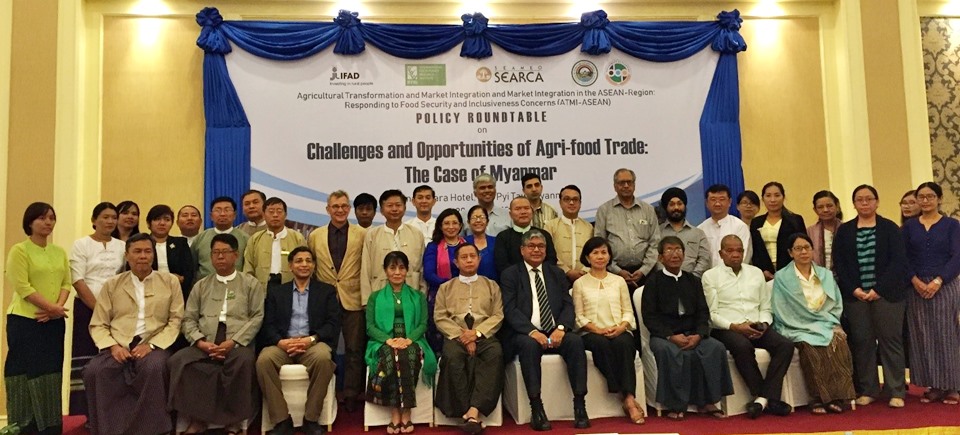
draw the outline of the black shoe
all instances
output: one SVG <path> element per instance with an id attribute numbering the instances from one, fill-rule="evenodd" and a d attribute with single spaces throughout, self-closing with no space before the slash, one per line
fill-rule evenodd
<path id="1" fill-rule="evenodd" d="M 321 425 L 314 421 L 304 420 L 301 429 L 306 435 L 322 435 L 326 432 L 325 427 Z"/>
<path id="2" fill-rule="evenodd" d="M 750 402 L 746 407 L 747 413 L 750 419 L 757 419 L 763 413 L 764 409 L 763 405 L 757 402 Z"/>
<path id="3" fill-rule="evenodd" d="M 275 425 L 272 430 L 267 432 L 268 435 L 294 435 L 294 427 L 293 423 L 292 418 L 288 416 L 288 418 Z"/>
<path id="4" fill-rule="evenodd" d="M 543 407 L 542 403 L 531 405 L 531 420 L 530 425 L 532 430 L 539 431 L 547 431 L 553 429 Z"/>
<path id="5" fill-rule="evenodd" d="M 782 401 L 776 400 L 771 400 L 765 410 L 768 413 L 778 416 L 786 416 L 790 415 L 793 409 L 790 405 Z"/>
<path id="6" fill-rule="evenodd" d="M 591 427 L 591 426 L 585 407 L 576 407 L 574 410 L 574 414 L 575 420 L 574 427 L 578 429 L 583 429 Z"/>

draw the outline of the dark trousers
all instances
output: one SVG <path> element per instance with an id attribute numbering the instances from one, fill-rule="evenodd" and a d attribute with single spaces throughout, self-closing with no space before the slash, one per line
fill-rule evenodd
<path id="1" fill-rule="evenodd" d="M 628 333 L 623 333 L 612 339 L 593 333 L 586 333 L 582 337 L 586 350 L 591 350 L 594 364 L 603 375 L 607 382 L 609 392 L 625 395 L 636 395 L 636 377 L 635 358 L 637 353 L 632 335 Z"/>
<path id="2" fill-rule="evenodd" d="M 366 366 L 364 359 L 364 354 L 367 342 L 365 315 L 365 310 L 353 311 L 342 310 L 341 320 L 345 351 L 344 360 L 345 365 L 344 369 L 343 392 L 345 400 L 363 400 L 366 386 L 365 372 Z"/>
<path id="3" fill-rule="evenodd" d="M 857 394 L 877 397 L 880 393 L 880 386 L 877 371 L 877 361 L 876 357 L 878 348 L 884 376 L 884 389 L 893 397 L 903 398 L 906 394 L 905 375 L 905 362 L 903 342 L 903 323 L 906 301 L 893 302 L 881 299 L 871 302 L 856 301 L 848 302 L 843 306 L 850 326 L 848 340 L 853 358 L 854 372 L 854 383 Z"/>
<path id="4" fill-rule="evenodd" d="M 440 364 L 439 381 L 435 389 L 436 394 L 435 405 L 448 417 L 459 418 L 471 407 L 476 407 L 482 415 L 489 415 L 495 409 L 503 390 L 504 376 L 502 348 L 498 340 L 493 337 L 477 341 L 476 352 L 472 357 L 467 352 L 465 346 L 455 340 L 445 339 Z"/>
<path id="5" fill-rule="evenodd" d="M 742 334 L 729 330 L 713 329 L 711 335 L 722 343 L 733 357 L 738 371 L 743 378 L 753 397 L 763 397 L 769 400 L 781 400 L 783 380 L 791 362 L 794 352 L 794 343 L 775 332 L 771 327 L 759 339 L 751 340 Z M 765 378 L 761 373 L 756 360 L 755 348 L 765 349 L 770 355 L 770 361 Z"/>
<path id="6" fill-rule="evenodd" d="M 541 395 L 541 358 L 544 353 L 558 353 L 562 358 L 566 365 L 569 380 L 572 391 L 575 396 L 585 396 L 587 392 L 586 379 L 586 361 L 584 343 L 579 335 L 572 333 L 566 333 L 559 347 L 544 349 L 532 337 L 525 335 L 515 335 L 513 339 L 513 345 L 517 352 L 523 378 L 528 395 L 532 399 L 539 399 Z"/>

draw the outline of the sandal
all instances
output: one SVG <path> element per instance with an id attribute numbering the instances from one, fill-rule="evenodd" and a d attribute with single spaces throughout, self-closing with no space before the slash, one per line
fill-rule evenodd
<path id="1" fill-rule="evenodd" d="M 950 391 L 942 400 L 942 404 L 952 405 L 956 405 L 960 404 L 960 392 L 956 391 Z"/>
<path id="2" fill-rule="evenodd" d="M 840 414 L 840 413 L 844 412 L 844 409 L 841 401 L 833 401 L 827 404 L 826 405 L 826 410 L 830 413 Z"/>
<path id="3" fill-rule="evenodd" d="M 391 435 L 399 434 L 401 430 L 399 430 L 402 425 L 402 423 L 398 425 L 392 422 L 391 422 L 387 425 L 386 430 L 386 434 Z"/>
<path id="4" fill-rule="evenodd" d="M 817 404 L 812 404 L 810 409 L 812 414 L 819 415 L 823 415 L 827 414 L 827 411 L 824 404 L 820 403 L 815 403 Z"/>
<path id="5" fill-rule="evenodd" d="M 206 430 L 206 425 L 202 423 L 195 421 L 191 421 L 187 428 L 183 433 L 183 435 L 192 435 L 204 433 Z"/>
<path id="6" fill-rule="evenodd" d="M 398 427 L 400 430 L 396 433 L 405 434 L 410 434 L 414 433 L 415 429 L 414 425 L 411 420 L 406 422 L 402 422 Z"/>
<path id="7" fill-rule="evenodd" d="M 478 419 L 473 417 L 464 418 L 462 423 L 460 427 L 465 432 L 471 435 L 479 434 L 483 429 L 482 423 Z"/>
<path id="8" fill-rule="evenodd" d="M 669 411 L 666 415 L 665 417 L 672 420 L 677 421 L 682 421 L 686 418 L 683 411 Z"/>
<path id="9" fill-rule="evenodd" d="M 698 412 L 704 413 L 714 418 L 719 419 L 724 419 L 727 417 L 722 410 L 715 407 L 712 409 L 704 407 L 706 408 L 699 409 Z"/>
<path id="10" fill-rule="evenodd" d="M 924 392 L 920 400 L 921 403 L 928 403 L 939 402 L 943 400 L 945 396 L 945 394 L 942 390 L 931 388 Z"/>
<path id="11" fill-rule="evenodd" d="M 627 406 L 625 403 L 622 407 L 624 411 L 628 417 L 634 424 L 641 425 L 645 423 L 645 413 L 636 401 L 634 401 L 632 406 Z"/>

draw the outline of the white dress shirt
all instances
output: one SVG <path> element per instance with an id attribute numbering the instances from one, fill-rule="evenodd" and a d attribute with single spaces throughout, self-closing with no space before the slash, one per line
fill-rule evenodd
<path id="1" fill-rule="evenodd" d="M 528 276 L 532 293 L 532 298 L 531 323 L 542 331 L 541 316 L 540 307 L 535 277 L 534 268 L 524 261 L 524 264 L 528 272 Z M 542 264 L 537 268 L 539 272 L 540 277 L 546 289 L 546 284 Z"/>
<path id="2" fill-rule="evenodd" d="M 772 323 L 771 301 L 772 287 L 766 281 L 762 271 L 757 267 L 747 264 L 742 264 L 740 273 L 735 273 L 732 268 L 722 263 L 703 274 L 702 279 L 703 288 L 711 316 L 711 327 L 718 329 L 729 329 L 731 324 L 736 324 L 748 322 Z"/>
<path id="3" fill-rule="evenodd" d="M 403 222 L 419 230 L 423 233 L 424 237 L 425 246 L 430 243 L 432 239 L 436 221 L 436 218 L 431 216 L 427 221 L 423 221 L 418 217 L 415 216 L 405 222 Z M 467 229 L 467 224 L 463 226 Z"/>
<path id="4" fill-rule="evenodd" d="M 219 322 L 225 323 L 227 319 L 228 302 L 228 298 L 229 288 L 227 285 L 228 283 L 237 277 L 237 271 L 235 271 L 227 276 L 220 276 L 218 273 L 215 277 L 217 281 L 224 284 L 224 300 L 223 305 L 221 311 L 219 315 Z"/>
<path id="5" fill-rule="evenodd" d="M 170 273 L 166 247 L 168 242 L 157 242 L 155 251 L 157 259 L 158 271 L 166 272 Z"/>
<path id="6" fill-rule="evenodd" d="M 750 229 L 743 221 L 736 217 L 729 214 L 718 221 L 710 217 L 703 221 L 698 227 L 706 234 L 710 247 L 712 259 L 711 268 L 724 264 L 719 254 L 722 239 L 727 235 L 732 234 L 736 235 L 741 239 L 745 251 L 743 259 L 744 264 L 750 263 L 752 258 L 752 246 L 751 242 Z"/>
<path id="7" fill-rule="evenodd" d="M 136 275 L 131 274 L 131 280 L 134 286 L 136 299 L 137 299 L 138 311 L 135 333 L 134 336 L 140 336 L 146 332 L 145 311 L 145 285 Z"/>
<path id="8" fill-rule="evenodd" d="M 280 232 L 274 233 L 268 229 L 266 233 L 272 237 L 271 259 L 270 274 L 277 274 L 281 273 L 282 258 L 282 253 L 281 240 L 287 236 L 287 229 L 285 226 Z"/>

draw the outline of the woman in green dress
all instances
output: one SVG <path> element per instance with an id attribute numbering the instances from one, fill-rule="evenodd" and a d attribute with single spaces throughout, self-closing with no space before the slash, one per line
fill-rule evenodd
<path id="1" fill-rule="evenodd" d="M 383 264 L 388 280 L 388 285 L 370 295 L 366 309 L 367 334 L 369 339 L 365 354 L 365 360 L 369 370 L 369 377 L 366 398 L 368 402 L 392 408 L 391 422 L 387 426 L 387 434 L 414 433 L 414 427 L 411 418 L 411 409 L 416 407 L 416 388 L 421 371 L 426 385 L 432 386 L 437 369 L 436 357 L 427 343 L 424 335 L 427 325 L 428 312 L 426 298 L 424 294 L 404 283 L 410 259 L 402 252 L 394 251 L 385 256 Z"/>

